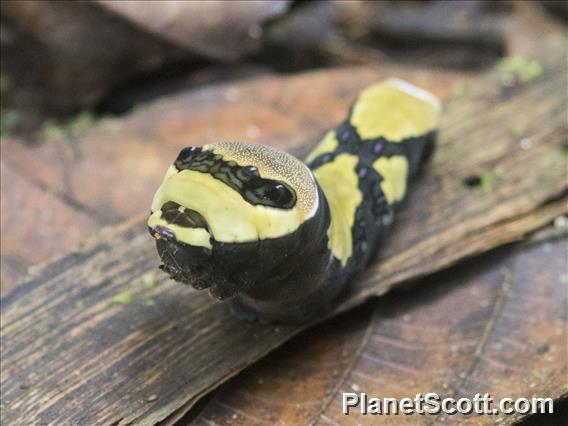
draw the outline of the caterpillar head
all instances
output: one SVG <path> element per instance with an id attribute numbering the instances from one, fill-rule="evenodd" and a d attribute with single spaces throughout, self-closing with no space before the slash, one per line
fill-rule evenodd
<path id="1" fill-rule="evenodd" d="M 167 173 L 153 200 L 148 225 L 151 234 L 157 241 L 158 251 L 164 264 L 162 268 L 175 279 L 198 288 L 209 288 L 213 296 L 223 299 L 249 289 L 265 277 L 286 273 L 286 260 L 295 258 L 301 250 L 301 244 L 321 226 L 317 218 L 321 203 L 321 193 L 310 170 L 293 156 L 268 146 L 235 142 L 221 142 L 200 148 L 190 147 L 183 149 Z"/>

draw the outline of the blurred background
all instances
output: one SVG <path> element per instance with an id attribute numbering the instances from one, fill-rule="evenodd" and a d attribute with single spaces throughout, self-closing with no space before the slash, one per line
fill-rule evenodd
<path id="1" fill-rule="evenodd" d="M 445 73 L 445 81 L 455 82 L 455 87 L 437 87 L 439 95 L 447 96 L 460 91 L 460 82 L 513 56 L 532 54 L 539 39 L 546 38 L 564 44 L 568 2 L 557 1 L 519 2 L 469 1 L 294 1 L 288 0 L 186 2 L 182 1 L 1 1 L 1 99 L 2 295 L 12 291 L 15 282 L 27 274 L 30 268 L 80 246 L 94 231 L 144 213 L 167 165 L 181 146 L 229 138 L 272 143 L 301 151 L 304 141 L 316 139 L 318 131 L 286 128 L 286 115 L 294 113 L 295 103 L 265 106 L 267 113 L 256 112 L 255 102 L 278 85 L 295 85 L 294 75 L 314 71 L 324 74 L 348 67 L 378 67 L 403 76 L 410 70 L 420 70 L 434 82 L 437 73 Z M 325 104 L 314 98 L 307 113 L 325 114 Z M 539 73 L 538 64 L 528 62 L 522 70 L 529 78 Z M 297 92 L 310 89 L 293 86 Z M 252 90 L 256 97 L 246 99 Z M 255 110 L 255 122 L 249 120 Z"/>

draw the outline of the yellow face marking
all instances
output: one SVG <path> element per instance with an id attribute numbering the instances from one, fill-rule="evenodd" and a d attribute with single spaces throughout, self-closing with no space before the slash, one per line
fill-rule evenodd
<path id="1" fill-rule="evenodd" d="M 378 158 L 373 164 L 373 167 L 383 178 L 380 185 L 386 199 L 389 204 L 399 201 L 404 197 L 406 190 L 408 174 L 408 160 L 403 156 L 394 156 L 389 158 L 385 157 Z"/>
<path id="2" fill-rule="evenodd" d="M 148 226 L 153 227 L 159 224 L 170 229 L 175 233 L 178 240 L 191 245 L 212 248 L 208 237 L 212 237 L 219 242 L 244 242 L 270 238 L 276 238 L 295 231 L 304 221 L 304 212 L 297 206 L 291 209 L 278 209 L 261 205 L 255 206 L 245 201 L 238 192 L 209 174 L 188 170 L 172 173 L 170 168 L 164 181 L 156 193 L 152 203 L 152 213 L 148 221 Z M 186 228 L 170 224 L 160 219 L 161 208 L 167 201 L 173 201 L 186 208 L 192 209 L 200 213 L 208 223 L 209 232 L 202 228 Z"/>
<path id="3" fill-rule="evenodd" d="M 352 254 L 352 230 L 356 210 L 363 200 L 362 194 L 358 187 L 358 179 L 355 168 L 359 159 L 354 155 L 344 153 L 339 155 L 331 162 L 323 165 L 314 171 L 316 177 L 322 189 L 329 204 L 331 212 L 331 225 L 328 231 L 329 242 L 328 246 L 334 255 L 344 267 Z"/>
<path id="4" fill-rule="evenodd" d="M 437 127 L 441 106 L 439 99 L 427 92 L 399 79 L 389 79 L 366 88 L 360 95 L 353 106 L 350 122 L 356 129 L 362 139 L 373 139 L 379 137 L 383 137 L 392 142 L 399 142 L 407 138 L 422 136 Z"/>
<path id="5" fill-rule="evenodd" d="M 307 157 L 305 161 L 308 163 L 312 161 L 320 155 L 326 153 L 332 152 L 336 149 L 339 144 L 334 130 L 328 132 L 325 136 L 309 155 Z"/>

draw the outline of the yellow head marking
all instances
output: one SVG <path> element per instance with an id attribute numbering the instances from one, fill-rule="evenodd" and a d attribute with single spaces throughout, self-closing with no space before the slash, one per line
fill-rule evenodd
<path id="1" fill-rule="evenodd" d="M 373 85 L 364 90 L 355 102 L 350 119 L 351 124 L 355 127 L 361 138 L 366 139 L 373 139 L 379 137 L 383 137 L 392 142 L 399 142 L 407 138 L 422 136 L 434 129 L 437 125 L 441 107 L 439 99 L 425 91 L 399 79 L 389 79 Z"/>
<path id="2" fill-rule="evenodd" d="M 380 185 L 386 199 L 389 204 L 402 200 L 405 194 L 406 190 L 408 175 L 408 160 L 403 156 L 394 156 L 392 157 L 382 157 L 378 159 L 373 163 L 373 167 L 383 178 Z"/>
<path id="3" fill-rule="evenodd" d="M 320 155 L 322 154 L 331 152 L 335 150 L 339 144 L 334 130 L 328 132 L 325 136 L 309 155 L 307 156 L 306 161 L 308 163 L 312 161 Z"/>
<path id="4" fill-rule="evenodd" d="M 152 228 L 158 225 L 164 226 L 174 233 L 177 240 L 191 245 L 212 248 L 211 239 L 221 242 L 246 242 L 283 236 L 296 230 L 318 210 L 317 186 L 311 173 L 303 163 L 291 156 L 275 149 L 260 145 L 250 145 L 242 143 L 221 143 L 203 147 L 221 155 L 224 161 L 233 161 L 240 165 L 253 165 L 258 168 L 261 177 L 286 182 L 296 192 L 297 201 L 293 208 L 283 209 L 262 205 L 255 205 L 247 202 L 239 192 L 210 174 L 193 170 L 182 170 L 178 172 L 174 166 L 170 167 L 162 184 L 155 195 L 152 204 L 152 213 L 147 224 Z M 169 223 L 162 218 L 162 207 L 170 201 L 199 213 L 207 223 L 206 227 L 188 228 Z"/>
<path id="5" fill-rule="evenodd" d="M 328 233 L 329 241 L 328 245 L 334 256 L 340 260 L 344 267 L 352 254 L 352 228 L 357 207 L 361 204 L 363 197 L 358 187 L 358 179 L 355 168 L 359 159 L 353 155 L 344 153 L 339 155 L 331 162 L 323 165 L 313 172 L 323 190 L 331 210 L 331 225 Z"/>

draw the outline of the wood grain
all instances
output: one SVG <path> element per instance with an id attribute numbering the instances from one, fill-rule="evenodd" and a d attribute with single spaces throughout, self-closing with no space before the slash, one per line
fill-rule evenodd
<path id="1" fill-rule="evenodd" d="M 188 410 L 200 397 L 307 327 L 272 326 L 244 323 L 232 317 L 225 305 L 214 302 L 204 293 L 195 292 L 156 275 L 155 280 L 147 275 L 158 266 L 157 254 L 141 220 L 118 228 L 112 228 L 83 249 L 47 265 L 2 301 L 2 424 L 32 423 L 127 424 L 152 424 L 165 419 L 171 422 Z M 529 84 L 503 87 L 499 71 L 492 72 L 470 82 L 463 95 L 448 104 L 441 129 L 439 151 L 413 190 L 375 264 L 352 284 L 352 291 L 334 313 L 345 310 L 400 283 L 437 271 L 462 259 L 517 239 L 566 212 L 565 147 L 566 123 L 565 63 L 546 68 L 543 77 Z M 338 97 L 343 95 L 339 83 L 348 77 L 313 86 L 322 77 L 318 73 L 301 76 L 303 87 L 326 89 Z M 531 149 L 523 149 L 511 130 L 520 121 L 524 119 Z M 470 187 L 463 183 L 473 176 L 483 177 L 481 186 Z"/>

